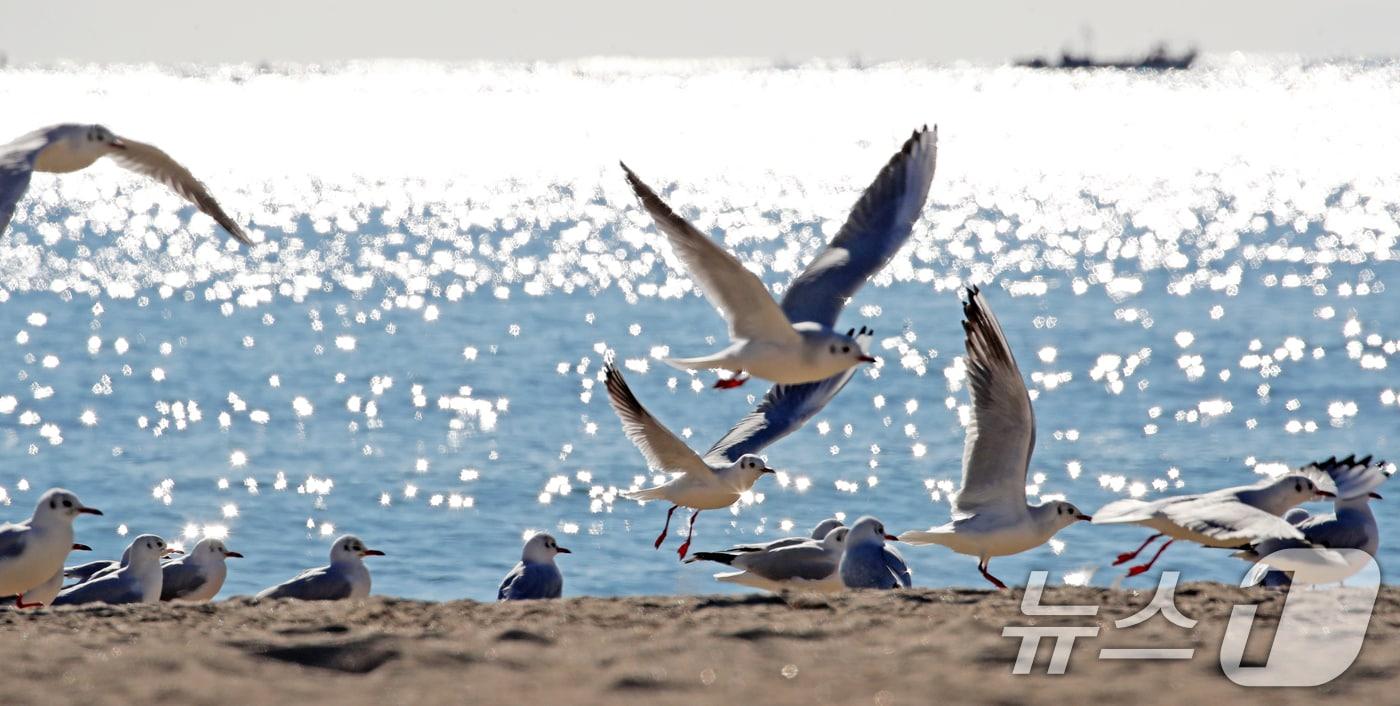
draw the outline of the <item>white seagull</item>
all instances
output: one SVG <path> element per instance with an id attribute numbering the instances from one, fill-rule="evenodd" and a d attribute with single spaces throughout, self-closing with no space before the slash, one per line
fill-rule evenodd
<path id="1" fill-rule="evenodd" d="M 504 578 L 498 589 L 498 601 L 519 600 L 554 599 L 562 596 L 563 576 L 555 562 L 557 554 L 572 553 L 569 549 L 559 546 L 553 535 L 538 533 L 530 538 L 523 547 L 521 560 Z"/>
<path id="2" fill-rule="evenodd" d="M 839 574 L 845 588 L 893 589 L 910 586 L 908 580 L 909 572 L 901 557 L 896 562 L 897 553 L 891 554 L 885 541 L 898 541 L 896 537 L 887 533 L 882 523 L 874 517 L 865 516 L 856 521 L 847 537 L 845 551 L 840 561 Z"/>
<path id="3" fill-rule="evenodd" d="M 666 500 L 672 504 L 662 531 L 655 541 L 655 548 L 659 548 L 666 538 L 673 513 L 681 506 L 692 508 L 687 538 L 678 549 L 679 558 L 684 559 L 693 538 L 694 523 L 701 510 L 729 507 L 762 476 L 774 472 L 759 456 L 745 455 L 734 462 L 721 465 L 710 465 L 647 411 L 636 398 L 615 366 L 610 361 L 605 367 L 606 385 L 610 402 L 621 422 L 624 433 L 643 455 L 649 467 L 661 472 L 682 474 L 661 485 L 623 494 L 628 498 L 641 501 Z"/>
<path id="4" fill-rule="evenodd" d="M 908 531 L 898 538 L 909 544 L 939 544 L 960 553 L 978 557 L 981 576 L 1002 590 L 1007 586 L 988 571 L 990 557 L 1013 555 L 1042 545 L 1062 529 L 1077 521 L 1092 519 L 1068 501 L 1053 501 L 1034 506 L 1027 504 L 1027 472 L 1035 441 L 1035 418 L 1028 392 L 1003 330 L 978 288 L 972 287 L 963 306 L 966 355 L 965 366 L 973 410 L 966 431 L 962 467 L 962 486 L 951 502 L 952 522 L 924 531 Z"/>
<path id="5" fill-rule="evenodd" d="M 292 598 L 304 600 L 335 600 L 364 598 L 369 594 L 371 586 L 371 575 L 361 559 L 367 556 L 383 556 L 385 552 L 367 548 L 359 538 L 352 535 L 346 535 L 337 539 L 331 547 L 330 565 L 306 570 L 286 582 L 266 589 L 256 595 L 256 599 L 283 598 Z"/>
<path id="6" fill-rule="evenodd" d="M 39 129 L 0 147 L 0 236 L 7 229 L 17 204 L 27 191 L 33 172 L 65 173 L 84 169 L 102 157 L 109 156 L 120 166 L 158 181 L 167 186 L 215 220 L 237 240 L 250 247 L 252 243 L 241 227 L 226 214 L 200 181 L 166 153 L 151 145 L 118 137 L 102 125 L 62 124 Z"/>
<path id="7" fill-rule="evenodd" d="M 823 520 L 816 525 L 808 536 L 802 537 L 787 537 L 764 542 L 748 543 L 735 545 L 722 551 L 728 553 L 739 553 L 772 550 L 782 547 L 813 542 L 820 542 L 833 530 L 844 526 L 842 521 L 834 517 Z"/>
<path id="8" fill-rule="evenodd" d="M 227 576 L 226 558 L 244 558 L 241 553 L 228 550 L 223 541 L 213 538 L 205 538 L 200 541 L 184 556 L 165 563 L 162 567 L 163 580 L 160 601 L 207 602 L 212 600 L 222 588 Z"/>
<path id="9" fill-rule="evenodd" d="M 16 605 L 21 608 L 38 607 L 37 603 L 25 601 L 25 592 L 44 584 L 63 569 L 63 563 L 74 544 L 73 521 L 79 514 L 102 515 L 100 511 L 83 505 L 74 493 L 54 487 L 42 495 L 30 519 L 16 524 L 0 524 L 0 595 L 16 595 Z"/>
<path id="10" fill-rule="evenodd" d="M 1209 547 L 1239 548 L 1264 539 L 1304 539 L 1299 529 L 1282 518 L 1282 514 L 1299 504 L 1320 497 L 1334 497 L 1333 493 L 1318 487 L 1317 482 L 1324 478 L 1313 465 L 1274 479 L 1266 479 L 1254 484 L 1231 487 L 1201 494 L 1171 496 L 1154 500 L 1123 499 L 1109 503 L 1094 513 L 1094 524 L 1138 524 L 1157 531 L 1133 551 L 1120 554 L 1113 563 L 1119 565 L 1134 559 L 1155 540 L 1163 536 L 1170 537 L 1147 563 L 1131 567 L 1127 576 L 1135 576 L 1148 571 L 1167 548 L 1179 538 Z"/>
<path id="11" fill-rule="evenodd" d="M 1358 460 L 1354 455 L 1339 461 L 1334 457 L 1312 465 L 1330 477 L 1336 486 L 1336 496 L 1333 501 L 1335 511 L 1331 514 L 1311 515 L 1297 507 L 1283 516 L 1303 534 L 1303 539 L 1268 539 L 1255 542 L 1246 550 L 1236 553 L 1236 557 L 1255 562 L 1281 549 L 1293 548 L 1358 549 L 1373 557 L 1378 553 L 1380 538 L 1378 525 L 1369 500 L 1383 498 L 1375 490 L 1396 471 L 1394 466 L 1368 456 Z M 1287 585 L 1287 577 L 1263 564 L 1257 564 L 1250 572 L 1250 584 L 1262 582 L 1271 586 Z"/>
<path id="12" fill-rule="evenodd" d="M 775 302 L 760 278 L 743 266 L 739 260 L 678 215 L 623 163 L 629 184 L 689 272 L 729 324 L 730 346 L 716 353 L 696 358 L 666 358 L 667 364 L 690 370 L 725 369 L 735 372 L 734 377 L 717 382 L 715 387 L 730 388 L 744 384 L 743 373 L 789 385 L 827 379 L 863 362 L 876 362 L 860 345 L 852 332 L 843 335 L 833 328 L 840 311 L 871 274 L 881 269 L 906 241 L 927 200 L 936 165 L 937 131 L 925 128 L 914 133 L 886 165 L 856 203 L 845 225 L 828 245 L 787 288 L 781 304 Z"/>
<path id="13" fill-rule="evenodd" d="M 160 600 L 162 585 L 161 556 L 178 551 L 171 549 L 160 536 L 147 534 L 136 537 L 129 547 L 127 563 L 114 572 L 101 576 L 62 590 L 52 604 L 56 606 L 95 603 L 122 604 L 137 603 L 156 603 Z"/>
<path id="14" fill-rule="evenodd" d="M 731 566 L 739 571 L 714 574 L 714 578 L 721 582 L 740 584 L 773 592 L 789 590 L 828 592 L 838 592 L 844 589 L 839 570 L 849 528 L 836 526 L 821 541 L 798 537 L 796 542 L 787 544 L 772 543 L 764 548 L 750 550 L 734 549 L 715 552 L 698 552 L 685 560 L 688 564 L 697 561 L 711 561 Z"/>
<path id="15" fill-rule="evenodd" d="M 50 605 L 63 587 L 64 573 L 62 569 L 40 585 L 28 590 L 25 595 L 29 602 L 22 605 L 18 595 L 0 597 L 0 602 L 7 602 L 14 601 L 18 607 L 34 607 L 40 605 Z M 89 546 L 75 542 L 71 549 L 75 551 L 92 551 Z"/>

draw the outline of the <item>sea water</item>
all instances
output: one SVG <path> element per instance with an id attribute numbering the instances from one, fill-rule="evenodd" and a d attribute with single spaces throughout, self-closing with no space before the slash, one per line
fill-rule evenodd
<path id="1" fill-rule="evenodd" d="M 695 550 L 804 532 L 823 517 L 877 515 L 893 533 L 944 524 L 958 481 L 969 398 L 962 374 L 959 289 L 980 284 L 1004 326 L 1034 400 L 1038 433 L 1026 489 L 1032 502 L 1065 497 L 1088 513 L 1112 499 L 1195 492 L 1254 481 L 1329 455 L 1372 454 L 1400 461 L 1400 315 L 1395 294 L 1400 210 L 1400 63 L 1230 56 L 1181 73 L 1048 72 L 996 66 L 595 60 L 558 64 L 357 63 L 325 66 L 12 66 L 0 72 L 0 139 L 56 122 L 103 122 L 120 135 L 157 144 L 192 169 L 260 243 L 250 253 L 166 189 L 105 162 L 82 173 L 36 176 L 0 246 L 0 518 L 22 520 L 46 487 L 65 486 L 107 514 L 78 520 L 78 540 L 113 558 L 136 533 L 155 532 L 186 546 L 211 533 L 248 557 L 233 562 L 223 595 L 248 594 L 322 562 L 334 536 L 353 532 L 389 556 L 371 559 L 375 592 L 428 599 L 491 598 L 529 531 L 550 531 L 575 552 L 560 559 L 568 595 L 718 592 L 713 565 L 677 562 L 682 512 L 661 552 L 651 548 L 667 509 L 620 496 L 659 479 L 621 432 L 598 377 L 605 357 L 614 355 L 641 402 L 700 452 L 754 405 L 766 384 L 713 391 L 713 375 L 671 370 L 661 356 L 704 354 L 724 344 L 726 327 L 637 206 L 616 163 L 622 158 L 686 217 L 737 255 L 777 292 L 839 228 L 852 202 L 914 127 L 938 124 L 941 150 L 931 198 L 908 246 L 847 305 L 840 327 L 873 326 L 878 365 L 866 368 L 807 426 L 764 452 L 779 475 L 765 478 L 734 508 L 699 515 Z M 1045 568 L 1054 583 L 1116 584 L 1124 571 L 1109 562 L 1149 534 L 1144 528 L 1074 525 L 1043 547 L 990 565 L 1008 583 Z M 983 586 L 973 559 L 938 547 L 903 547 L 918 586 Z M 1238 581 L 1247 567 L 1224 551 L 1174 545 L 1157 565 L 1191 580 Z M 1399 559 L 1396 500 L 1374 502 L 1382 531 L 1380 565 Z"/>

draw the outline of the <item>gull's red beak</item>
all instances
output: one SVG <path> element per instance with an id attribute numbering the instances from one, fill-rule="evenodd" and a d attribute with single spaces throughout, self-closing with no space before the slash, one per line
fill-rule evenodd
<path id="1" fill-rule="evenodd" d="M 109 144 L 112 148 L 120 150 L 126 150 L 129 146 L 122 139 L 117 137 L 113 137 Z"/>
<path id="2" fill-rule="evenodd" d="M 224 556 L 227 558 L 244 558 L 244 555 L 238 552 L 232 551 L 225 551 Z"/>
<path id="3" fill-rule="evenodd" d="M 1076 515 L 1076 519 L 1084 521 L 1092 521 L 1092 516 L 1081 513 Z"/>
<path id="4" fill-rule="evenodd" d="M 867 355 L 862 355 L 857 359 L 861 362 L 868 363 L 875 363 L 877 358 Z"/>
<path id="5" fill-rule="evenodd" d="M 568 554 L 573 552 L 571 550 L 563 547 L 556 547 L 556 551 L 559 553 L 564 553 Z"/>
<path id="6" fill-rule="evenodd" d="M 1333 498 L 1337 497 L 1336 494 L 1328 491 L 1318 489 L 1314 492 L 1319 496 L 1324 497 Z"/>
<path id="7" fill-rule="evenodd" d="M 95 508 L 87 507 L 82 507 L 78 509 L 78 513 L 87 514 L 102 516 L 103 512 Z"/>
<path id="8" fill-rule="evenodd" d="M 1380 494 L 1375 492 L 1371 492 L 1368 494 L 1370 498 L 1380 500 L 1384 497 Z"/>
<path id="9" fill-rule="evenodd" d="M 79 543 L 75 543 L 71 545 L 71 550 L 84 551 L 91 551 L 91 547 L 87 545 Z"/>
<path id="10" fill-rule="evenodd" d="M 898 537 L 888 534 L 884 534 L 883 537 L 885 540 L 892 541 L 898 541 Z"/>
<path id="11" fill-rule="evenodd" d="M 385 553 L 382 551 L 374 549 L 367 549 L 361 552 L 361 557 L 368 556 L 385 556 Z"/>

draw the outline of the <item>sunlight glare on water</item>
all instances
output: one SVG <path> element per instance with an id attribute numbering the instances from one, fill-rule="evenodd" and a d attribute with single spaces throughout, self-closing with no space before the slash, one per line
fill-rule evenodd
<path id="1" fill-rule="evenodd" d="M 250 254 L 164 188 L 105 164 L 72 175 L 36 175 L 0 248 L 0 500 L 5 520 L 23 517 L 43 488 L 63 484 L 108 514 L 80 522 L 78 535 L 102 556 L 118 555 L 128 533 L 157 532 L 186 543 L 218 536 L 250 558 L 231 571 L 225 594 L 250 593 L 325 558 L 331 537 L 351 531 L 389 555 L 372 561 L 376 592 L 424 598 L 489 598 L 533 531 L 568 535 L 567 592 L 601 594 L 721 591 L 706 568 L 651 549 L 667 508 L 625 500 L 619 493 L 661 481 L 622 435 L 600 382 L 604 355 L 615 354 L 639 399 L 700 451 L 752 407 L 763 381 L 726 393 L 659 360 L 713 349 L 726 330 L 632 198 L 616 164 L 623 158 L 701 229 L 716 235 L 777 293 L 841 225 L 851 203 L 912 127 L 938 123 L 941 156 L 930 203 L 909 244 L 847 307 L 841 326 L 874 326 L 879 358 L 803 430 L 766 451 L 781 478 L 763 482 L 730 510 L 700 515 L 695 549 L 807 530 L 824 517 L 876 514 L 897 532 L 946 522 L 969 416 L 957 289 L 981 284 L 1009 335 L 1036 406 L 1039 436 L 1027 489 L 1033 502 L 1066 497 L 1080 506 L 1244 483 L 1331 454 L 1395 454 L 1400 311 L 1387 291 L 1400 236 L 1400 63 L 1305 63 L 1222 55 L 1189 72 L 1154 75 L 957 66 L 596 61 L 525 65 L 382 62 L 311 68 L 12 67 L 0 71 L 0 95 L 25 109 L 0 113 L 0 139 L 59 121 L 95 121 L 166 149 L 201 176 L 258 243 Z M 1142 539 L 1138 529 L 1075 526 L 1035 552 L 995 560 L 1004 579 L 1045 568 L 1069 584 L 1115 581 L 1107 562 Z M 973 560 L 935 548 L 904 549 L 919 585 L 980 585 Z M 1217 552 L 1184 549 L 1169 558 L 1192 579 L 1237 580 L 1245 567 Z M 1382 526 L 1400 514 L 1378 502 Z"/>

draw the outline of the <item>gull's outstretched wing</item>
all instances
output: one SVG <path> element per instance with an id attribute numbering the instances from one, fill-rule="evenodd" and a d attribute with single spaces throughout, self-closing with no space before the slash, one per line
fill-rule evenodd
<path id="1" fill-rule="evenodd" d="M 782 300 L 782 309 L 790 322 L 813 321 L 831 328 L 848 300 L 873 275 L 883 268 L 910 236 L 913 225 L 922 212 L 928 196 L 937 161 L 937 126 L 931 132 L 927 127 L 915 132 L 885 166 L 855 204 L 845 224 L 825 249 L 814 258 L 788 288 Z"/>
<path id="2" fill-rule="evenodd" d="M 18 202 L 24 195 L 28 189 L 37 154 L 51 142 L 50 134 L 54 128 L 50 127 L 35 131 L 22 136 L 0 148 L 0 235 L 4 234 L 11 220 Z"/>
<path id="3" fill-rule="evenodd" d="M 1302 532 L 1282 518 L 1240 502 L 1207 495 L 1193 501 L 1166 505 L 1159 511 L 1170 521 L 1190 531 L 1199 533 L 1221 542 L 1238 541 L 1241 545 L 1260 540 L 1271 539 L 1304 539 Z"/>
<path id="4" fill-rule="evenodd" d="M 755 410 L 742 418 L 707 451 L 704 458 L 707 463 L 717 465 L 734 462 L 744 454 L 756 454 L 773 443 L 797 430 L 825 407 L 858 372 L 859 367 L 852 367 L 835 376 L 816 382 L 792 385 L 773 385 Z M 874 332 L 862 327 L 856 337 L 857 344 L 865 351 Z"/>
<path id="5" fill-rule="evenodd" d="M 962 486 L 953 502 L 955 513 L 972 513 L 992 505 L 1025 512 L 1027 470 L 1035 440 L 1035 420 L 1027 390 L 1009 345 L 997 320 L 977 288 L 970 288 L 964 305 L 967 379 L 973 405 L 965 439 Z"/>
<path id="6" fill-rule="evenodd" d="M 166 153 L 151 145 L 123 138 L 126 148 L 112 151 L 110 156 L 123 167 L 156 180 L 170 188 L 217 222 L 233 237 L 247 246 L 253 246 L 252 242 L 239 225 L 227 215 L 201 182 L 187 169 L 178 163 Z"/>
<path id="7" fill-rule="evenodd" d="M 685 264 L 689 275 L 698 281 L 706 297 L 719 309 L 729 325 L 731 339 L 763 340 L 795 344 L 801 340 L 786 316 L 758 277 L 746 268 L 733 256 L 678 215 L 648 186 L 623 163 L 626 177 L 642 204 L 671 244 L 674 253 Z"/>
<path id="8" fill-rule="evenodd" d="M 683 441 L 663 425 L 643 407 L 627 385 L 619 370 L 609 362 L 605 367 L 606 385 L 610 403 L 620 420 L 625 434 L 645 457 L 649 466 L 657 471 L 714 474 L 708 465 Z"/>

